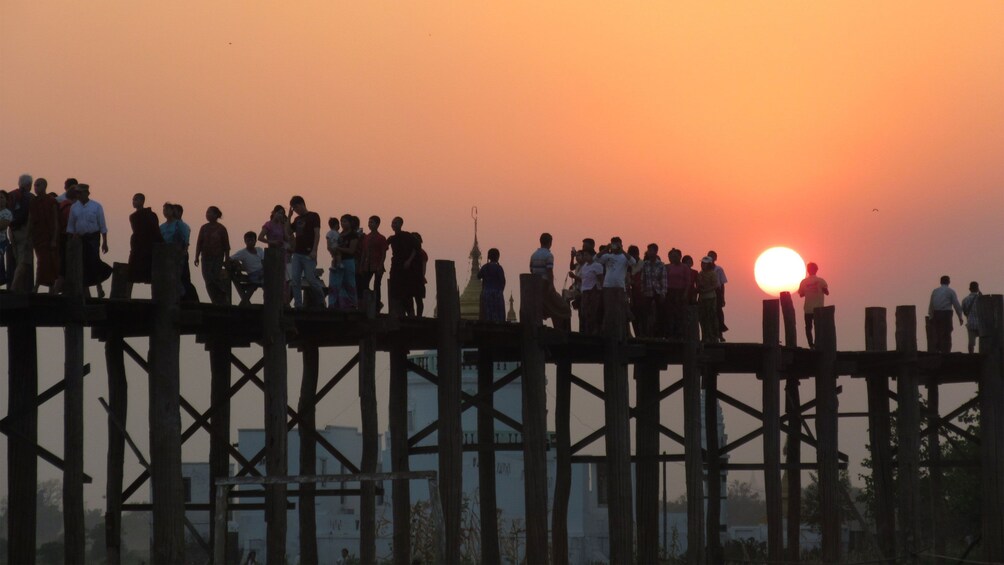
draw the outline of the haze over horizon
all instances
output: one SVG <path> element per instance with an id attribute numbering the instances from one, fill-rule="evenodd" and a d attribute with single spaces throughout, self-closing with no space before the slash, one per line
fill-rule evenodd
<path id="1" fill-rule="evenodd" d="M 405 216 L 407 229 L 421 232 L 431 259 L 454 259 L 462 287 L 473 233 L 469 208 L 478 205 L 481 248 L 499 247 L 513 295 L 541 231 L 553 233 L 559 263 L 586 237 L 681 249 L 697 258 L 715 248 L 729 277 L 726 313 L 730 341 L 760 341 L 761 292 L 753 281 L 753 261 L 766 248 L 781 244 L 818 263 L 836 309 L 839 349 L 863 349 L 864 307 L 888 307 L 914 303 L 921 321 L 940 275 L 949 274 L 961 298 L 970 280 L 978 280 L 986 293 L 1004 293 L 1004 166 L 1004 3 L 988 1 L 961 6 L 904 2 L 827 4 L 782 2 L 748 5 L 725 3 L 612 5 L 575 3 L 470 5 L 441 2 L 405 5 L 313 1 L 289 5 L 177 2 L 166 4 L 10 0 L 0 4 L 0 68 L 9 85 L 0 91 L 0 185 L 12 189 L 21 172 L 48 178 L 52 190 L 72 176 L 90 184 L 110 223 L 108 262 L 127 259 L 131 195 L 142 191 L 157 212 L 164 201 L 181 202 L 194 230 L 208 205 L 220 206 L 235 249 L 244 230 L 258 230 L 272 206 L 300 193 L 323 218 L 347 212 L 364 216 Z M 86 357 L 93 370 L 86 380 L 87 472 L 97 479 L 84 490 L 90 506 L 102 504 L 105 421 L 96 397 L 107 396 L 101 345 L 88 339 Z M 56 382 L 63 371 L 61 334 L 44 330 L 40 335 L 40 388 Z M 130 364 L 130 431 L 145 450 L 146 378 Z M 190 398 L 208 398 L 208 361 L 201 349 L 183 362 L 183 392 Z M 358 423 L 352 384 L 320 409 L 318 425 Z M 864 422 L 841 421 L 840 448 L 852 455 L 852 480 L 864 453 Z M 55 402 L 41 411 L 40 442 L 59 453 L 63 436 Z M 602 425 L 602 413 L 576 395 L 572 433 L 577 438 Z M 261 397 L 245 391 L 236 401 L 234 428 L 260 425 Z M 863 388 L 842 378 L 841 411 L 864 407 Z M 756 383 L 722 378 L 724 388 L 736 397 L 759 398 Z M 746 417 L 726 411 L 727 430 L 736 435 L 748 430 Z M 948 387 L 941 402 L 955 405 L 972 395 L 966 387 Z M 290 395 L 298 394 L 299 358 L 290 355 Z M 206 458 L 203 438 L 185 450 L 185 461 Z M 333 373 L 344 352 L 322 355 L 322 372 Z M 386 361 L 381 359 L 378 371 L 380 400 L 386 402 Z M 59 476 L 43 461 L 39 479 Z M 964 347 L 964 331 L 956 331 L 955 351 Z M 747 462 L 757 455 L 753 447 L 736 457 Z"/>

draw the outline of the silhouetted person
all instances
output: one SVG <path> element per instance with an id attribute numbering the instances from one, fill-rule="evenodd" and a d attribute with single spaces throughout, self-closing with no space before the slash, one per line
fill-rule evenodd
<path id="1" fill-rule="evenodd" d="M 417 232 L 412 232 L 417 246 L 417 255 L 415 264 L 413 268 L 412 276 L 414 281 L 413 294 L 416 316 L 422 317 L 424 313 L 424 301 L 426 297 L 428 253 L 424 250 L 422 236 Z"/>
<path id="2" fill-rule="evenodd" d="M 641 330 L 640 336 L 662 335 L 665 322 L 665 303 L 667 288 L 667 277 L 666 268 L 658 254 L 658 245 L 652 242 L 648 247 L 641 265 L 640 290 L 634 294 L 641 300 L 637 310 L 641 310 L 641 316 L 637 321 L 636 333 Z"/>
<path id="3" fill-rule="evenodd" d="M 37 264 L 35 280 L 35 291 L 43 286 L 50 287 L 50 291 L 54 291 L 59 274 L 59 242 L 60 238 L 59 209 L 54 194 L 47 192 L 47 181 L 43 178 L 37 178 L 34 183 L 35 195 L 29 206 L 29 232 Z"/>
<path id="4" fill-rule="evenodd" d="M 978 282 L 972 281 L 969 286 L 970 294 L 962 300 L 961 305 L 963 312 L 966 316 L 966 325 L 968 336 L 968 353 L 974 353 L 977 339 L 979 337 L 981 329 L 978 304 L 981 294 Z"/>
<path id="5" fill-rule="evenodd" d="M 612 334 L 622 337 L 626 335 L 628 310 L 626 291 L 630 268 L 638 262 L 633 256 L 624 253 L 622 242 L 619 237 L 613 237 L 606 249 L 601 251 L 596 257 L 596 262 L 603 266 L 605 270 L 603 281 L 603 301 L 604 309 L 602 325 L 604 333 L 608 335 Z"/>
<path id="6" fill-rule="evenodd" d="M 244 233 L 244 239 L 245 247 L 240 250 L 231 256 L 230 260 L 236 262 L 239 271 L 246 275 L 248 282 L 254 285 L 262 285 L 264 277 L 263 263 L 264 259 L 264 250 L 260 248 L 256 247 L 256 234 L 252 231 Z"/>
<path id="7" fill-rule="evenodd" d="M 161 224 L 160 229 L 164 242 L 175 245 L 182 251 L 183 261 L 180 284 L 180 296 L 183 301 L 198 302 L 197 292 L 192 284 L 188 259 L 188 251 L 190 240 L 190 227 L 181 218 L 184 208 L 179 204 L 165 203 L 163 207 L 163 214 L 165 222 Z"/>
<path id="8" fill-rule="evenodd" d="M 358 309 L 358 296 L 356 274 L 357 259 L 359 252 L 360 235 L 356 221 L 356 217 L 350 214 L 345 214 L 340 218 L 341 230 L 337 239 L 336 248 L 339 258 L 338 264 L 333 273 L 329 290 L 334 301 L 332 306 L 340 309 L 349 311 Z"/>
<path id="9" fill-rule="evenodd" d="M 570 329 L 571 308 L 558 293 L 554 285 L 554 257 L 550 250 L 553 240 L 551 234 L 544 232 L 539 237 L 540 247 L 531 256 L 529 265 L 530 273 L 540 275 L 544 280 L 542 302 L 542 319 L 551 318 L 553 327 Z"/>
<path id="10" fill-rule="evenodd" d="M 375 312 L 380 312 L 383 306 L 382 299 L 382 282 L 385 271 L 385 260 L 389 246 L 386 237 L 378 231 L 381 223 L 380 217 L 375 215 L 369 217 L 368 224 L 369 233 L 362 237 L 358 273 L 359 282 L 357 286 L 360 299 L 364 299 L 371 295 L 376 302 Z M 369 281 L 373 279 L 373 288 L 370 292 Z"/>
<path id="11" fill-rule="evenodd" d="M 10 242 L 14 260 L 12 279 L 10 290 L 20 292 L 28 292 L 32 290 L 31 282 L 34 265 L 32 247 L 28 223 L 30 210 L 30 204 L 34 196 L 31 192 L 33 179 L 31 175 L 23 174 L 18 178 L 18 188 L 8 193 L 8 204 L 13 216 L 9 226 Z"/>
<path id="12" fill-rule="evenodd" d="M 805 332 L 809 348 L 814 348 L 813 326 L 814 320 L 814 310 L 824 306 L 824 296 L 829 294 L 828 284 L 825 280 L 817 276 L 818 268 L 817 264 L 811 262 L 806 265 L 807 276 L 800 283 L 798 291 L 798 295 L 805 298 L 804 308 Z"/>
<path id="13" fill-rule="evenodd" d="M 111 276 L 112 268 L 101 260 L 99 252 L 107 255 L 108 249 L 107 226 L 103 209 L 100 203 L 90 199 L 90 190 L 88 184 L 77 184 L 78 200 L 71 206 L 67 229 L 67 233 L 79 238 L 82 243 L 83 275 L 83 282 L 85 289 L 91 286 L 98 286 L 98 296 L 103 298 L 104 294 L 101 284 Z"/>
<path id="14" fill-rule="evenodd" d="M 678 249 L 674 248 L 669 251 L 667 256 L 669 263 L 665 265 L 666 280 L 665 320 L 664 329 L 665 335 L 671 338 L 681 339 L 685 337 L 685 321 L 686 309 L 693 284 L 690 267 L 682 263 L 682 252 Z"/>
<path id="15" fill-rule="evenodd" d="M 479 269 L 478 277 L 482 282 L 482 288 L 480 298 L 480 319 L 485 321 L 500 322 L 505 321 L 505 308 L 504 293 L 506 282 L 504 270 L 500 264 L 500 251 L 496 248 L 490 248 L 487 254 L 488 262 Z"/>
<path id="16" fill-rule="evenodd" d="M 940 278 L 940 286 L 932 291 L 928 315 L 932 320 L 934 332 L 934 352 L 950 353 L 952 346 L 952 333 L 953 329 L 952 318 L 953 308 L 957 315 L 960 325 L 964 323 L 961 305 L 954 290 L 950 288 L 950 277 L 946 275 Z"/>
<path id="17" fill-rule="evenodd" d="M 697 281 L 699 316 L 703 343 L 715 343 L 723 340 L 718 323 L 718 312 L 717 299 L 718 279 L 713 258 L 707 256 L 701 260 L 701 270 Z"/>
<path id="18" fill-rule="evenodd" d="M 159 226 L 159 219 L 156 213 L 150 208 L 145 206 L 145 194 L 138 193 L 133 196 L 132 205 L 135 211 L 129 217 L 132 234 L 130 238 L 130 250 L 128 262 L 129 268 L 129 278 L 132 283 L 141 283 L 150 284 L 152 280 L 152 255 L 153 245 L 164 241 Z"/>
<path id="19" fill-rule="evenodd" d="M 217 206 L 210 206 L 206 212 L 207 223 L 201 226 L 196 245 L 194 265 L 199 267 L 201 261 L 201 270 L 210 300 L 213 304 L 228 304 L 230 300 L 230 294 L 227 281 L 224 276 L 224 263 L 230 251 L 230 245 L 228 231 L 219 221 L 222 217 L 222 211 Z"/>
<path id="20" fill-rule="evenodd" d="M 78 192 L 75 179 L 67 179 L 74 181 L 74 185 L 68 186 L 64 194 L 65 198 L 61 201 L 57 198 L 59 213 L 59 270 L 58 277 L 55 284 L 55 293 L 62 293 L 65 276 L 67 244 L 70 236 L 67 232 L 69 217 L 72 206 L 78 199 Z"/>
<path id="21" fill-rule="evenodd" d="M 9 252 L 10 244 L 7 234 L 9 226 L 13 217 L 12 213 L 8 208 L 8 193 L 0 189 L 0 286 L 8 284 L 8 273 L 13 276 L 13 269 L 8 267 L 8 258 L 12 255 Z"/>
<path id="22" fill-rule="evenodd" d="M 604 272 L 603 266 L 594 261 L 595 254 L 592 249 L 585 249 L 579 252 L 582 262 L 577 272 L 570 272 L 569 275 L 577 280 L 581 289 L 579 312 L 579 332 L 592 335 L 599 333 L 600 327 L 600 308 L 602 301 L 602 283 Z"/>
<path id="23" fill-rule="evenodd" d="M 415 315 L 413 302 L 415 279 L 412 266 L 420 260 L 419 247 L 412 233 L 403 230 L 403 219 L 395 216 L 391 225 L 393 233 L 387 240 L 392 253 L 388 285 L 388 300 L 391 314 L 399 316 L 411 316 Z"/>
<path id="24" fill-rule="evenodd" d="M 710 250 L 707 256 L 711 258 L 714 263 L 714 268 L 718 281 L 718 285 L 716 291 L 718 318 L 718 328 L 720 333 L 721 341 L 725 341 L 723 334 L 729 329 L 725 323 L 724 315 L 725 299 L 725 286 L 728 280 L 722 267 L 717 262 L 718 256 L 714 250 Z"/>
<path id="25" fill-rule="evenodd" d="M 293 296 L 294 307 L 303 308 L 303 295 L 302 282 L 304 278 L 317 297 L 323 301 L 323 285 L 317 277 L 316 272 L 318 246 L 320 238 L 320 218 L 318 214 L 307 209 L 304 199 L 300 196 L 294 196 L 290 201 L 290 209 L 297 214 L 296 218 L 292 223 L 294 238 L 293 254 L 291 260 L 291 273 L 290 277 Z"/>
<path id="26" fill-rule="evenodd" d="M 74 187 L 78 184 L 78 180 L 72 177 L 68 178 L 64 181 L 64 192 L 56 197 L 57 202 L 64 202 L 70 198 L 70 189 Z"/>

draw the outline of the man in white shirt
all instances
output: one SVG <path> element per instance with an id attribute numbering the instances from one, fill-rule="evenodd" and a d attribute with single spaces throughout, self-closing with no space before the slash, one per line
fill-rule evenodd
<path id="1" fill-rule="evenodd" d="M 620 237 L 613 237 L 606 251 L 600 253 L 597 257 L 596 262 L 603 266 L 606 271 L 603 281 L 603 302 L 604 306 L 603 325 L 604 333 L 614 335 L 622 338 L 626 336 L 627 322 L 627 304 L 625 291 L 628 268 L 636 263 L 634 258 L 624 253 Z"/>
<path id="2" fill-rule="evenodd" d="M 238 264 L 240 269 L 247 275 L 249 283 L 256 285 L 263 285 L 263 268 L 264 250 L 255 246 L 257 238 L 255 232 L 249 231 L 244 236 L 244 240 L 246 247 L 232 255 L 230 259 Z"/>
<path id="3" fill-rule="evenodd" d="M 600 307 L 602 299 L 602 287 L 603 267 L 594 261 L 595 252 L 591 249 L 586 249 L 579 252 L 583 262 L 579 269 L 578 274 L 570 273 L 571 276 L 579 279 L 581 291 L 581 299 L 579 311 L 580 332 L 587 334 L 598 334 L 600 319 Z"/>
<path id="4" fill-rule="evenodd" d="M 807 276 L 800 283 L 798 294 L 805 299 L 804 308 L 805 331 L 809 348 L 814 349 L 813 329 L 814 319 L 814 310 L 824 306 L 824 296 L 829 294 L 828 284 L 825 280 L 817 276 L 818 269 L 818 265 L 813 262 L 806 264 Z"/>
<path id="5" fill-rule="evenodd" d="M 108 249 L 107 227 L 103 210 L 101 204 L 89 198 L 89 184 L 77 184 L 78 200 L 71 206 L 67 227 L 67 233 L 82 240 L 82 244 L 84 287 L 99 285 L 99 296 L 104 295 L 100 285 L 110 274 L 110 267 L 101 261 L 99 253 L 99 243 L 101 252 L 107 254 Z"/>
<path id="6" fill-rule="evenodd" d="M 950 288 L 950 277 L 946 275 L 940 278 L 940 286 L 932 291 L 929 307 L 928 317 L 932 320 L 934 332 L 934 351 L 946 353 L 951 352 L 952 342 L 951 338 L 953 329 L 952 320 L 952 310 L 956 312 L 960 325 L 964 323 L 961 305 L 954 290 Z"/>
<path id="7" fill-rule="evenodd" d="M 718 286 L 716 289 L 719 329 L 722 334 L 729 330 L 725 323 L 724 318 L 725 294 L 725 285 L 728 280 L 722 267 L 717 262 L 718 255 L 714 250 L 710 250 L 707 255 L 714 260 L 716 274 L 718 278 Z"/>
<path id="8" fill-rule="evenodd" d="M 541 247 L 536 250 L 531 256 L 529 266 L 531 274 L 538 274 L 544 279 L 542 305 L 544 319 L 551 318 L 554 327 L 568 329 L 570 325 L 571 313 L 570 307 L 558 293 L 554 286 L 554 278 L 553 274 L 554 260 L 553 255 L 550 250 L 553 241 L 550 233 L 542 233 L 539 239 Z"/>

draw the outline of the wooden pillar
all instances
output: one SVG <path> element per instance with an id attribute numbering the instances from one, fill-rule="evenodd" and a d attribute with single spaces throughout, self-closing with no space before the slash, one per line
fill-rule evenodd
<path id="1" fill-rule="evenodd" d="M 208 344 L 211 373 L 211 405 L 214 409 L 210 424 L 211 428 L 210 447 L 210 477 L 211 493 L 215 492 L 216 480 L 229 478 L 230 468 L 229 448 L 231 435 L 231 401 L 230 397 L 231 375 L 231 348 L 225 336 L 214 336 Z M 224 537 L 224 551 L 226 547 L 225 539 L 227 534 L 226 528 L 217 531 L 215 520 L 210 520 L 210 546 L 214 546 L 215 536 L 219 535 Z M 211 516 L 215 515 L 216 496 L 210 496 Z"/>
<path id="2" fill-rule="evenodd" d="M 184 514 L 184 490 L 181 469 L 180 371 L 179 294 L 183 255 L 177 246 L 169 244 L 155 244 L 153 250 L 152 295 L 155 306 L 150 340 L 149 363 L 149 402 L 150 472 L 153 522 L 151 557 L 153 563 L 185 563 Z"/>
<path id="3" fill-rule="evenodd" d="M 982 507 L 982 536 L 984 547 L 984 562 L 1004 562 L 1004 298 L 1000 295 L 985 295 L 979 299 L 978 304 L 981 328 L 980 351 L 984 356 L 979 385 L 981 441 Z"/>
<path id="4" fill-rule="evenodd" d="M 408 399 L 407 348 L 401 336 L 393 336 L 389 355 L 390 375 L 388 408 L 392 472 L 409 472 L 408 421 Z M 392 481 L 393 549 L 393 560 L 396 565 L 411 565 L 411 506 L 409 480 L 399 480 Z"/>
<path id="5" fill-rule="evenodd" d="M 127 299 L 131 297 L 133 283 L 130 281 L 128 263 L 124 263 L 114 262 L 113 267 L 109 297 L 115 299 Z"/>
<path id="6" fill-rule="evenodd" d="M 815 383 L 817 404 L 816 419 L 816 429 L 819 445 L 817 452 L 821 523 L 822 542 L 821 547 L 822 560 L 826 563 L 839 563 L 841 551 L 841 505 L 838 450 L 838 406 L 835 365 L 837 344 L 835 327 L 834 306 L 814 309 L 814 320 L 816 331 L 816 348 L 818 355 Z"/>
<path id="7" fill-rule="evenodd" d="M 797 347 L 797 334 L 795 310 L 790 292 L 781 292 L 779 300 L 782 314 L 785 342 L 785 346 L 790 347 Z"/>
<path id="8" fill-rule="evenodd" d="M 520 319 L 522 331 L 522 408 L 525 481 L 526 537 L 526 562 L 531 563 L 548 563 L 548 524 L 547 517 L 548 487 L 547 481 L 546 392 L 545 356 L 539 341 L 542 325 L 542 303 L 544 282 L 538 275 L 520 274 Z"/>
<path id="9" fill-rule="evenodd" d="M 495 449 L 495 426 L 494 417 L 491 411 L 494 405 L 494 394 L 489 393 L 494 383 L 494 370 L 493 355 L 489 346 L 481 345 L 478 351 L 478 393 L 482 398 L 482 406 L 478 406 L 477 419 L 478 441 L 478 465 L 480 501 L 479 507 L 481 526 L 481 563 L 488 565 L 498 565 L 501 563 L 498 533 Z"/>
<path id="10" fill-rule="evenodd" d="M 453 261 L 436 260 L 435 265 L 437 292 L 437 332 L 438 352 L 437 361 L 439 382 L 438 389 L 438 447 L 440 491 L 443 510 L 446 549 L 443 557 L 447 563 L 460 563 L 462 493 L 462 437 L 460 405 L 461 401 L 461 379 L 459 333 L 460 310 L 455 268 Z"/>
<path id="11" fill-rule="evenodd" d="M 299 421 L 299 475 L 316 475 L 316 443 L 314 434 L 316 429 L 316 395 L 319 376 L 319 352 L 317 344 L 306 342 L 301 349 L 303 369 L 298 407 Z M 300 564 L 315 565 L 319 562 L 317 541 L 316 502 L 314 494 L 316 490 L 316 483 L 301 483 L 298 488 L 300 493 L 298 506 L 299 528 Z"/>
<path id="12" fill-rule="evenodd" d="M 703 563 L 705 559 L 703 465 L 701 433 L 701 415 L 700 404 L 701 370 L 699 358 L 701 350 L 697 312 L 696 306 L 688 306 L 686 317 L 686 337 L 682 370 L 683 378 L 684 412 L 685 461 L 688 537 L 688 553 L 687 562 L 692 563 Z"/>
<path id="13" fill-rule="evenodd" d="M 30 565 L 35 564 L 37 509 L 37 461 L 35 451 L 37 440 L 38 417 L 35 402 L 38 391 L 37 352 L 37 330 L 25 317 L 11 322 L 7 329 L 9 382 L 8 387 L 8 415 L 18 415 L 9 424 L 7 438 L 8 496 L 8 516 L 19 518 L 7 520 L 8 563 L 22 563 Z"/>
<path id="14" fill-rule="evenodd" d="M 802 423 L 800 396 L 800 381 L 798 375 L 788 375 L 786 379 L 785 392 L 785 410 L 787 417 L 787 423 L 785 465 L 787 472 L 787 491 L 788 495 L 786 513 L 787 520 L 786 525 L 786 560 L 793 563 L 799 562 L 801 554 L 800 547 L 801 503 L 801 440 L 800 435 Z"/>
<path id="15" fill-rule="evenodd" d="M 264 409 L 265 429 L 266 471 L 267 476 L 284 476 L 288 474 L 287 421 L 288 392 L 287 385 L 287 339 L 283 325 L 285 267 L 281 250 L 269 248 L 265 253 L 264 280 L 263 333 L 265 397 Z M 285 564 L 286 544 L 286 519 L 287 485 L 283 483 L 266 486 L 265 504 L 267 564 Z"/>
<path id="16" fill-rule="evenodd" d="M 895 500 L 893 490 L 893 473 L 891 453 L 891 425 L 889 403 L 889 377 L 884 372 L 866 375 L 867 385 L 869 424 L 869 446 L 872 463 L 872 482 L 875 495 L 871 512 L 876 521 L 876 533 L 882 557 L 888 560 L 894 559 L 896 554 L 895 527 Z M 865 313 L 865 342 L 867 351 L 887 351 L 887 329 L 886 308 L 868 307 Z"/>
<path id="17" fill-rule="evenodd" d="M 930 503 L 931 529 L 929 542 L 933 544 L 935 555 L 946 555 L 945 540 L 941 531 L 940 520 L 935 517 L 946 516 L 943 494 L 943 473 L 939 431 L 940 427 L 940 399 L 938 383 L 935 376 L 929 376 L 927 383 L 927 432 L 928 476 Z M 942 561 L 939 557 L 933 557 L 931 562 L 936 565 Z"/>
<path id="18" fill-rule="evenodd" d="M 897 408 L 898 470 L 899 554 L 906 555 L 909 562 L 916 562 L 916 552 L 919 548 L 919 454 L 920 450 L 919 433 L 919 393 L 916 378 L 917 348 L 917 330 L 916 309 L 913 305 L 896 307 L 896 347 L 901 356 L 897 380 L 898 404 Z"/>
<path id="19" fill-rule="evenodd" d="M 359 352 L 359 391 L 362 422 L 362 437 L 361 472 L 366 473 L 376 473 L 379 448 L 379 440 L 376 385 L 376 345 L 373 330 L 366 328 L 360 341 Z M 370 480 L 360 483 L 361 494 L 360 515 L 360 563 L 369 564 L 377 562 L 376 547 L 376 500 L 375 493 L 376 483 Z M 371 321 L 375 315 L 375 301 L 371 301 L 368 306 L 367 316 Z"/>
<path id="20" fill-rule="evenodd" d="M 782 512 L 780 404 L 780 377 L 779 372 L 780 348 L 779 300 L 763 300 L 763 342 L 765 347 L 761 375 L 763 391 L 762 398 L 764 434 L 763 439 L 763 455 L 765 467 L 765 476 L 764 480 L 768 533 L 768 561 L 777 562 L 783 561 L 783 535 Z"/>
<path id="21" fill-rule="evenodd" d="M 649 358 L 635 364 L 634 369 L 636 392 L 636 461 L 635 465 L 636 479 L 635 489 L 637 536 L 637 560 L 641 563 L 657 563 L 659 559 L 659 448 L 660 432 L 658 426 L 660 422 L 660 404 L 658 400 L 660 391 L 660 369 L 658 364 Z"/>
<path id="22" fill-rule="evenodd" d="M 86 540 L 84 521 L 83 478 L 83 430 L 84 426 L 83 409 L 83 381 L 84 347 L 83 325 L 78 321 L 67 323 L 64 330 L 65 358 L 64 376 L 65 388 L 63 393 L 64 407 L 64 466 L 62 492 L 63 498 L 63 517 L 65 552 L 65 563 L 84 563 Z M 82 246 L 79 238 L 71 237 L 67 243 L 64 293 L 68 302 L 75 307 L 82 307 L 84 303 L 82 257 Z"/>
<path id="23" fill-rule="evenodd" d="M 123 338 L 119 335 L 111 334 L 105 343 L 105 357 L 107 370 L 109 402 L 107 468 L 105 525 L 105 542 L 108 565 L 120 565 L 122 555 L 121 530 L 122 496 L 124 464 L 125 439 L 123 434 L 115 423 L 116 419 L 123 427 L 127 421 L 128 387 L 124 362 L 124 349 Z"/>
<path id="24" fill-rule="evenodd" d="M 633 551 L 633 523 L 632 500 L 629 386 L 626 359 L 623 351 L 626 334 L 628 313 L 626 299 L 623 294 L 607 288 L 604 292 L 604 361 L 603 374 L 605 398 L 604 402 L 606 425 L 605 443 L 607 467 L 608 499 L 608 524 L 611 563 L 631 563 Z"/>
<path id="25" fill-rule="evenodd" d="M 707 546 L 706 560 L 709 565 L 723 562 L 723 551 L 721 541 L 721 501 L 722 497 L 721 474 L 721 463 L 719 451 L 718 418 L 718 373 L 705 368 L 703 372 L 704 404 L 703 423 L 706 456 L 705 460 L 706 502 L 706 515 L 705 519 Z"/>

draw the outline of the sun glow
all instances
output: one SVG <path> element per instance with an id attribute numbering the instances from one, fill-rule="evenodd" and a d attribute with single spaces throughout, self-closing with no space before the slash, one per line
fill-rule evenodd
<path id="1" fill-rule="evenodd" d="M 769 295 L 776 296 L 785 291 L 793 292 L 797 290 L 800 282 L 805 277 L 805 263 L 798 253 L 788 247 L 773 247 L 762 252 L 755 263 L 754 270 L 755 280 L 760 288 Z"/>

